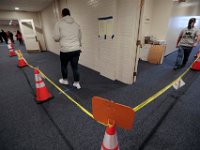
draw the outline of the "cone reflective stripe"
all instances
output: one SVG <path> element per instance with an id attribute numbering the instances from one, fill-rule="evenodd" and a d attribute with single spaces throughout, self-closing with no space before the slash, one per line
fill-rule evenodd
<path id="1" fill-rule="evenodd" d="M 45 87 L 45 86 L 44 82 L 40 82 L 42 83 L 37 83 L 36 86 L 36 88 L 40 88 Z"/>
<path id="2" fill-rule="evenodd" d="M 36 96 L 35 98 L 39 104 L 40 103 L 48 100 L 53 97 L 52 96 L 52 95 L 48 90 L 45 85 L 45 84 L 42 79 L 41 74 L 40 74 L 38 69 L 34 69 L 35 78 L 36 86 Z"/>
<path id="3" fill-rule="evenodd" d="M 40 88 L 45 87 L 44 81 L 43 83 L 40 73 L 39 75 L 38 72 L 36 72 L 35 77 L 36 84 L 36 88 Z"/>
<path id="4" fill-rule="evenodd" d="M 13 49 L 13 45 L 12 44 L 8 44 L 7 46 L 9 50 L 12 49 Z"/>
<path id="5" fill-rule="evenodd" d="M 8 44 L 12 44 L 12 42 L 9 38 L 8 40 Z"/>
<path id="6" fill-rule="evenodd" d="M 119 150 L 118 144 L 117 135 L 116 131 L 115 126 L 110 126 L 112 127 L 107 127 L 105 133 L 103 141 L 101 148 L 101 150 Z"/>

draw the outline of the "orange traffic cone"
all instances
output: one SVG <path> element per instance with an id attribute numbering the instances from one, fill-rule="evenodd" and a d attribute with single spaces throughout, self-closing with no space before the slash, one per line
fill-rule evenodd
<path id="1" fill-rule="evenodd" d="M 17 53 L 18 57 L 18 67 L 22 68 L 23 67 L 27 66 L 27 64 L 23 57 L 23 56 L 20 50 L 16 50 L 15 52 Z"/>
<path id="2" fill-rule="evenodd" d="M 11 57 L 16 56 L 16 53 L 14 52 L 13 45 L 12 44 L 8 44 L 9 56 Z"/>
<path id="3" fill-rule="evenodd" d="M 191 68 L 193 70 L 200 71 L 200 59 L 199 59 L 197 60 L 193 63 L 193 64 Z"/>
<path id="4" fill-rule="evenodd" d="M 9 49 L 9 56 L 11 57 L 16 56 L 16 55 L 13 48 L 11 46 L 11 49 Z"/>
<path id="5" fill-rule="evenodd" d="M 119 150 L 117 137 L 116 128 L 114 125 L 112 126 L 108 126 L 106 129 L 103 141 L 101 148 L 101 150 Z"/>
<path id="6" fill-rule="evenodd" d="M 11 57 L 16 56 L 16 55 L 13 49 L 11 50 L 9 50 L 9 56 Z"/>
<path id="7" fill-rule="evenodd" d="M 41 103 L 46 101 L 52 98 L 53 97 L 52 95 L 48 90 L 45 85 L 43 81 L 40 73 L 38 69 L 34 69 L 35 78 L 36 86 L 36 95 L 35 100 L 36 98 L 37 103 Z"/>
<path id="8" fill-rule="evenodd" d="M 27 64 L 23 58 L 19 58 L 18 61 L 18 67 L 22 68 L 23 67 L 27 66 Z"/>

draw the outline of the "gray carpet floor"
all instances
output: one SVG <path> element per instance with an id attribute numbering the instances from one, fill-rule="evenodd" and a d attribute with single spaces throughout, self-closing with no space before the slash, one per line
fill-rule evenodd
<path id="1" fill-rule="evenodd" d="M 0 47 L 0 144 L 0 150 L 87 150 L 99 150 L 102 142 L 105 130 L 105 126 L 98 123 L 84 113 L 53 86 L 45 80 L 45 84 L 54 97 L 54 98 L 40 105 L 35 102 L 35 85 L 33 69 L 28 67 L 22 68 L 17 67 L 18 62 L 17 57 L 9 57 L 6 44 L 1 44 Z M 145 107 L 136 112 L 133 129 L 129 131 L 118 128 L 117 133 L 119 146 L 121 150 L 199 150 L 200 144 L 200 94 L 199 90 L 200 76 L 200 72 L 191 70 L 185 75 L 183 79 L 186 85 L 178 90 L 171 88 Z M 61 77 L 59 56 L 49 52 L 33 53 L 27 53 L 24 47 L 16 44 L 14 48 L 20 48 L 24 55 L 24 57 L 31 65 L 39 67 L 43 72 L 63 90 L 89 111 L 92 112 L 92 105 L 91 100 L 93 96 L 100 96 L 131 107 L 132 108 L 136 106 L 170 83 L 185 71 L 189 65 L 194 61 L 193 56 L 196 50 L 193 51 L 186 67 L 176 71 L 172 70 L 177 53 L 176 52 L 165 57 L 162 65 L 149 64 L 148 62 L 139 61 L 137 81 L 132 85 L 127 85 L 120 82 L 110 80 L 102 76 L 97 72 L 85 67 L 81 65 L 79 67 L 81 75 L 81 83 L 82 89 L 77 90 L 71 86 L 73 79 L 70 71 L 70 85 L 66 86 L 58 84 L 58 79 Z"/>

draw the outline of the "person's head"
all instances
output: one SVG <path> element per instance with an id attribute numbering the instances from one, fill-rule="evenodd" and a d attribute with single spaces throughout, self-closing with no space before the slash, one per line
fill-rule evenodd
<path id="1" fill-rule="evenodd" d="M 69 9 L 65 8 L 62 10 L 62 15 L 63 17 L 68 16 L 70 16 L 71 15 Z"/>
<path id="2" fill-rule="evenodd" d="M 188 29 L 189 29 L 193 28 L 195 23 L 196 23 L 196 18 L 190 18 L 189 22 L 188 23 Z"/>

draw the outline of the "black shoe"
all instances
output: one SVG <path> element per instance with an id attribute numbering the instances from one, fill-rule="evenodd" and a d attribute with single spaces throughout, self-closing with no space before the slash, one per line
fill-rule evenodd
<path id="1" fill-rule="evenodd" d="M 186 64 L 182 64 L 181 67 L 185 67 Z"/>
<path id="2" fill-rule="evenodd" d="M 173 69 L 173 70 L 177 70 L 181 68 L 180 66 L 175 66 Z"/>

